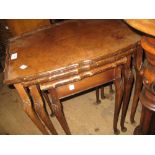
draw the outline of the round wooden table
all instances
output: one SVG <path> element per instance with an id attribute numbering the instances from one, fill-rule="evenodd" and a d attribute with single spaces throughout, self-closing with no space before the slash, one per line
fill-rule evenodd
<path id="1" fill-rule="evenodd" d="M 140 101 L 142 105 L 142 110 L 141 114 L 140 125 L 135 128 L 134 134 L 155 134 L 155 20 L 145 20 L 139 19 L 135 20 L 129 19 L 131 20 L 125 20 L 129 25 L 138 30 L 144 33 L 144 35 L 141 40 L 141 45 L 145 52 L 147 63 L 148 64 L 144 67 L 142 67 L 141 71 L 140 71 L 143 78 L 143 83 L 144 87 L 142 91 L 141 90 Z"/>

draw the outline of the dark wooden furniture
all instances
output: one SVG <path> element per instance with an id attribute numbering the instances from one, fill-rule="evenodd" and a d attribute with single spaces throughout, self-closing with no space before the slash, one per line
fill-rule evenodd
<path id="1" fill-rule="evenodd" d="M 129 29 L 127 25 L 120 20 L 70 20 L 54 26 L 48 26 L 24 35 L 11 39 L 7 52 L 5 72 L 5 78 L 4 82 L 7 84 L 14 84 L 19 94 L 23 101 L 23 105 L 24 109 L 27 114 L 41 131 L 44 134 L 57 134 L 50 119 L 46 109 L 47 104 L 53 110 L 56 117 L 67 135 L 71 133 L 61 107 L 60 99 L 100 85 L 114 80 L 116 91 L 113 128 L 115 133 L 118 134 L 117 124 L 122 102 L 122 95 L 123 97 L 122 113 L 121 122 L 121 130 L 126 131 L 124 123 L 129 101 L 130 93 L 133 79 L 133 75 L 130 67 L 131 59 L 131 55 L 136 51 L 140 37 Z M 51 97 L 52 103 L 49 97 Z"/>
<path id="2" fill-rule="evenodd" d="M 140 80 L 137 84 L 137 88 L 136 93 L 135 95 L 140 94 L 140 88 L 142 84 L 141 80 L 142 82 L 143 79 L 143 83 L 144 87 L 141 93 L 140 97 L 140 101 L 142 105 L 142 110 L 140 122 L 140 125 L 135 129 L 134 134 L 155 134 L 155 37 L 155 20 L 127 20 L 127 23 L 133 27 L 145 33 L 146 33 L 142 39 L 141 40 L 141 45 L 144 50 L 146 56 L 147 64 L 143 67 L 142 68 L 140 64 L 139 70 L 140 68 L 139 76 L 137 80 L 140 79 Z M 140 58 L 138 59 L 137 63 L 141 64 L 141 54 L 142 52 L 139 53 Z"/>

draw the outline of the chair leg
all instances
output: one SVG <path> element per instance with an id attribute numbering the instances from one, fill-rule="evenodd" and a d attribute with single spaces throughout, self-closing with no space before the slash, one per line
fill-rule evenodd
<path id="1" fill-rule="evenodd" d="M 71 135 L 71 133 L 67 122 L 64 114 L 62 108 L 62 104 L 61 104 L 56 92 L 57 91 L 53 88 L 54 89 L 50 89 L 49 91 L 52 98 L 53 103 L 52 105 L 52 109 L 53 109 L 57 119 L 65 132 L 67 135 Z"/>
<path id="2" fill-rule="evenodd" d="M 56 135 L 57 133 L 50 119 L 45 106 L 45 102 L 42 95 L 40 90 L 38 86 L 34 85 L 29 87 L 30 93 L 32 97 L 33 103 L 34 101 L 34 106 L 37 113 L 41 119 L 45 124 L 50 131 L 53 135 Z"/>
<path id="3" fill-rule="evenodd" d="M 48 135 L 49 135 L 49 133 L 46 129 L 44 125 L 41 121 L 37 114 L 35 112 L 32 106 L 31 100 L 30 99 L 24 87 L 20 84 L 15 84 L 15 87 L 19 94 L 23 102 L 23 107 L 25 112 L 33 122 L 43 134 Z"/>
<path id="4" fill-rule="evenodd" d="M 116 67 L 115 72 L 116 75 L 114 76 L 116 77 L 114 83 L 116 92 L 115 93 L 115 102 L 114 115 L 113 124 L 114 134 L 117 134 L 117 136 L 120 132 L 118 128 L 117 127 L 118 120 L 121 107 L 122 103 L 123 89 L 123 81 L 121 77 L 121 66 L 117 66 L 119 67 Z"/>
<path id="5" fill-rule="evenodd" d="M 96 104 L 100 104 L 101 102 L 101 100 L 99 98 L 100 93 L 99 92 L 100 89 L 98 88 L 96 88 Z"/>
<path id="6" fill-rule="evenodd" d="M 123 64 L 123 69 L 124 85 L 124 89 L 123 104 L 122 110 L 121 123 L 121 128 L 122 132 L 126 132 L 127 128 L 124 125 L 127 112 L 130 99 L 131 92 L 133 83 L 133 75 L 132 71 L 130 67 L 131 61 L 131 56 L 128 56 L 127 58 L 127 62 L 124 66 Z"/>
<path id="7" fill-rule="evenodd" d="M 143 84 L 142 83 L 143 79 L 139 72 L 137 70 L 136 72 L 136 78 L 135 87 L 133 101 L 131 109 L 130 121 L 132 124 L 135 123 L 135 119 L 134 121 L 136 111 L 137 109 L 139 98 L 139 97 L 141 90 Z"/>

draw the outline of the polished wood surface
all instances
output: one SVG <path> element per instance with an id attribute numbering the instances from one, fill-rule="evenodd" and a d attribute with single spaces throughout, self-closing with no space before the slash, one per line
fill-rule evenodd
<path id="1" fill-rule="evenodd" d="M 67 84 L 60 86 L 56 89 L 57 91 L 58 97 L 59 99 L 67 97 L 83 91 L 86 90 L 102 85 L 104 83 L 111 82 L 109 81 L 114 81 L 115 78 L 114 73 L 115 75 L 114 69 L 109 69 L 108 71 L 98 74 L 92 77 L 89 77 L 79 81 L 70 83 L 71 84 Z M 47 90 L 51 88 L 52 88 L 52 82 L 47 82 L 49 83 L 45 83 L 41 84 L 41 89 L 43 90 Z M 74 85 L 74 89 L 72 90 L 68 89 L 70 88 L 70 85 Z"/>
<path id="2" fill-rule="evenodd" d="M 137 84 L 137 90 L 135 95 L 140 95 L 140 101 L 142 105 L 142 110 L 141 114 L 140 125 L 135 128 L 134 134 L 145 134 L 143 135 L 150 134 L 155 134 L 155 20 L 127 20 L 127 23 L 133 27 L 149 35 L 146 35 L 142 37 L 141 41 L 141 45 L 145 53 L 147 62 L 146 65 L 140 68 L 139 75 L 143 77 L 138 77 L 141 79 L 140 80 Z M 139 87 L 140 88 L 142 84 L 142 78 L 143 80 L 143 84 L 144 86 L 142 92 L 141 90 L 141 95 Z M 133 119 L 134 113 L 131 113 L 131 121 L 135 121 Z M 134 107 L 136 107 L 137 103 L 135 102 L 133 102 Z M 141 59 L 139 59 L 139 61 L 140 63 Z"/>
<path id="3" fill-rule="evenodd" d="M 126 20 L 125 20 L 129 25 L 138 30 L 150 35 L 155 36 L 155 19 L 128 19 Z"/>
<path id="4" fill-rule="evenodd" d="M 13 37 L 21 35 L 25 33 L 33 31 L 44 26 L 50 25 L 50 21 L 47 19 L 48 20 L 44 19 L 7 19 L 6 22 L 6 27 L 7 25 L 12 36 Z"/>
<path id="5" fill-rule="evenodd" d="M 9 51 L 8 52 L 5 71 L 5 83 L 16 83 L 30 78 L 34 78 L 39 76 L 43 76 L 57 69 L 62 69 L 62 67 L 71 67 L 76 66 L 80 61 L 82 65 L 90 60 L 99 58 L 100 57 L 111 57 L 114 55 L 119 54 L 119 49 L 127 48 L 124 50 L 130 49 L 132 45 L 140 39 L 139 35 L 132 32 L 122 21 L 116 20 L 76 20 L 72 21 L 67 21 L 59 25 L 54 26 L 46 28 L 40 31 L 34 32 L 33 35 L 28 34 L 23 37 L 10 41 Z M 13 53 L 18 53 L 18 59 L 10 61 L 10 55 Z M 20 65 L 25 65 L 28 67 L 25 69 L 20 69 Z M 123 49 L 121 52 L 123 53 Z"/>
<path id="6" fill-rule="evenodd" d="M 96 87 L 104 83 L 111 82 L 109 81 L 114 81 L 116 77 L 115 75 L 115 71 L 113 66 L 117 66 L 125 64 L 127 61 L 127 59 L 126 58 L 122 58 L 121 60 L 105 65 L 101 66 L 103 67 L 98 67 L 98 69 L 97 71 L 93 73 L 93 70 L 90 70 L 87 72 L 82 73 L 82 75 L 78 74 L 78 77 L 77 75 L 63 78 L 49 82 L 45 82 L 41 84 L 40 83 L 41 89 L 42 90 L 47 90 L 51 88 L 57 88 L 58 97 L 61 98 L 67 97 L 69 95 L 74 95 L 74 94 L 82 91 L 85 90 Z M 72 90 L 69 89 L 69 84 L 70 86 L 73 82 L 75 88 Z"/>
<path id="7" fill-rule="evenodd" d="M 155 38 L 153 37 L 146 37 L 146 36 L 141 39 L 141 44 L 142 48 L 146 50 L 147 51 L 146 55 L 148 59 L 148 60 L 150 63 L 155 65 L 155 60 L 153 55 L 155 55 Z"/>
<path id="8" fill-rule="evenodd" d="M 142 110 L 140 124 L 135 130 L 134 134 L 145 134 L 143 135 L 150 134 L 155 134 L 155 64 L 154 62 L 155 58 L 155 54 L 152 50 L 152 45 L 154 45 L 155 47 L 155 37 L 154 39 L 149 37 L 144 36 L 141 41 L 141 45 L 145 52 L 147 60 L 147 64 L 143 67 L 141 72 L 143 79 L 143 83 L 144 87 L 141 93 L 140 97 L 140 101 L 142 105 Z"/>
<path id="9" fill-rule="evenodd" d="M 49 26 L 30 32 L 18 37 L 11 39 L 7 53 L 5 71 L 5 78 L 4 82 L 10 84 L 15 84 L 19 92 L 21 88 L 27 90 L 27 95 L 30 99 L 30 103 L 26 112 L 34 122 L 45 135 L 46 133 L 40 124 L 40 120 L 52 134 L 57 134 L 49 119 L 49 115 L 46 110 L 46 104 L 44 100 L 46 99 L 50 107 L 66 134 L 71 134 L 65 117 L 60 99 L 64 97 L 72 95 L 108 82 L 113 80 L 116 91 L 115 97 L 116 97 L 115 103 L 113 124 L 114 134 L 120 134 L 117 125 L 120 111 L 122 107 L 121 127 L 122 131 L 126 131 L 124 124 L 128 107 L 133 77 L 130 66 L 131 66 L 131 57 L 139 45 L 140 36 L 136 34 L 121 20 L 70 20 L 54 26 Z M 17 58 L 11 60 L 12 54 L 17 53 Z M 33 111 L 37 114 L 38 118 L 33 117 L 32 112 Z M 28 105 L 25 101 L 22 95 L 24 105 Z M 68 89 L 70 85 L 73 85 L 72 89 Z M 49 98 L 49 92 L 52 100 L 52 102 Z M 42 95 L 47 92 L 48 94 Z"/>

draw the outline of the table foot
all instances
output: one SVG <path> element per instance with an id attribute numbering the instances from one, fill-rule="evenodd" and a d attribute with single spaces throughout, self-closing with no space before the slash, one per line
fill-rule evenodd
<path id="1" fill-rule="evenodd" d="M 114 132 L 115 135 L 119 135 L 120 134 L 120 130 L 118 129 L 117 128 Z"/>
<path id="2" fill-rule="evenodd" d="M 126 132 L 128 130 L 126 129 L 128 128 L 125 127 L 121 128 L 122 133 L 123 132 Z"/>

